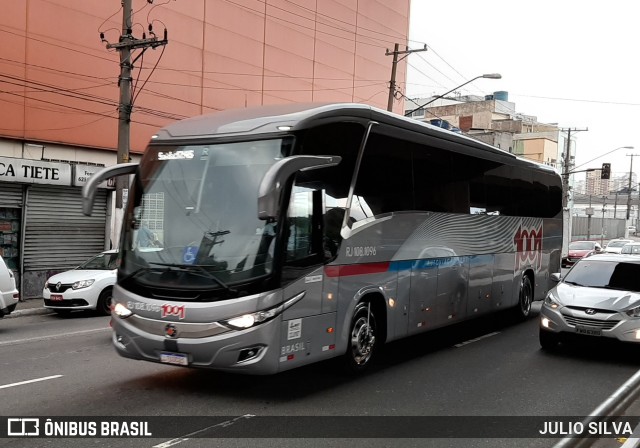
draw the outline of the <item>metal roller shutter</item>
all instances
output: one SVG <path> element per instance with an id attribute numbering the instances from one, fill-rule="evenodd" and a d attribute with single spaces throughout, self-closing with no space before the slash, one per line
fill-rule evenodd
<path id="1" fill-rule="evenodd" d="M 0 207 L 22 207 L 23 194 L 22 185 L 20 184 L 0 183 Z"/>
<path id="2" fill-rule="evenodd" d="M 60 271 L 73 268 L 94 255 L 104 250 L 107 195 L 107 191 L 100 188 L 97 192 L 92 216 L 84 216 L 82 212 L 81 188 L 44 185 L 34 185 L 28 189 L 23 267 L 25 271 L 51 270 Z"/>

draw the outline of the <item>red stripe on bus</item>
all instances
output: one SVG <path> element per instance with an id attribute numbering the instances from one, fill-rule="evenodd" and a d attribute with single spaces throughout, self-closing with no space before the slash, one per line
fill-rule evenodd
<path id="1" fill-rule="evenodd" d="M 325 266 L 325 275 L 328 277 L 337 277 L 357 275 L 371 274 L 387 272 L 389 270 L 390 262 L 384 262 L 380 263 L 374 263 L 358 264 L 338 266 Z"/>

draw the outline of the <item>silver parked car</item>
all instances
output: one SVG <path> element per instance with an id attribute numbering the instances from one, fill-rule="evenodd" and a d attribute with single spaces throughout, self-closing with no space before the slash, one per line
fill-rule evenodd
<path id="1" fill-rule="evenodd" d="M 640 242 L 632 242 L 624 245 L 621 249 L 621 253 L 623 254 L 627 254 L 640 255 Z"/>
<path id="2" fill-rule="evenodd" d="M 608 243 L 604 249 L 605 252 L 612 253 L 621 253 L 621 251 L 624 245 L 629 243 L 633 243 L 634 241 L 633 240 L 623 239 L 613 239 L 608 242 Z"/>
<path id="3" fill-rule="evenodd" d="M 640 257 L 614 254 L 597 254 L 578 261 L 562 280 L 547 294 L 541 310 L 539 339 L 543 349 L 552 349 L 568 335 L 581 335 L 615 339 L 628 342 L 640 342 L 640 261 Z M 554 278 L 559 279 L 559 274 L 553 274 Z"/>

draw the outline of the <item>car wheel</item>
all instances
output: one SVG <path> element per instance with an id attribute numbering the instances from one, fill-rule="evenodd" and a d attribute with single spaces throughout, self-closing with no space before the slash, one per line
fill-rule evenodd
<path id="1" fill-rule="evenodd" d="M 112 293 L 112 288 L 108 288 L 103 290 L 100 295 L 97 302 L 96 311 L 103 315 L 111 315 Z"/>
<path id="2" fill-rule="evenodd" d="M 355 308 L 350 327 L 348 346 L 345 356 L 345 360 L 346 368 L 349 373 L 360 373 L 367 369 L 372 363 L 377 347 L 378 330 L 375 313 L 371 302 L 360 302 Z"/>
<path id="3" fill-rule="evenodd" d="M 533 300 L 533 288 L 530 279 L 527 275 L 523 275 L 520 286 L 518 303 L 514 310 L 515 316 L 520 319 L 524 319 L 528 318 L 531 312 L 531 308 Z"/>
<path id="4" fill-rule="evenodd" d="M 7 314 L 9 314 L 16 310 L 17 304 L 13 304 L 11 305 L 6 309 L 8 310 Z"/>
<path id="5" fill-rule="evenodd" d="M 539 332 L 539 341 L 542 348 L 543 349 L 548 351 L 552 351 L 556 349 L 558 345 L 560 338 L 558 334 L 540 329 Z"/>

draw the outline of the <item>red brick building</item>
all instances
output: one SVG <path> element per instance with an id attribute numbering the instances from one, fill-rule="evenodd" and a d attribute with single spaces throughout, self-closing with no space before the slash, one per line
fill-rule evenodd
<path id="1" fill-rule="evenodd" d="M 117 147 L 119 52 L 107 49 L 107 42 L 116 43 L 121 35 L 123 11 L 120 1 L 28 0 L 4 3 L 0 23 L 0 224 L 0 253 L 20 277 L 23 296 L 38 295 L 48 274 L 74 266 L 109 245 L 113 217 L 111 194 L 106 191 L 98 199 L 105 211 L 88 218 L 80 214 L 79 187 L 98 166 L 115 164 Z M 133 36 L 149 35 L 149 25 L 160 38 L 167 31 L 168 45 L 135 53 L 132 83 L 134 103 L 131 127 L 131 151 L 134 160 L 144 149 L 150 136 L 160 127 L 178 119 L 230 108 L 289 102 L 362 102 L 386 109 L 392 57 L 384 54 L 396 44 L 407 45 L 410 0 L 133 0 Z M 397 81 L 402 86 L 406 77 L 406 59 L 398 64 Z M 405 109 L 402 101 L 395 101 L 394 110 L 400 113 Z"/>

